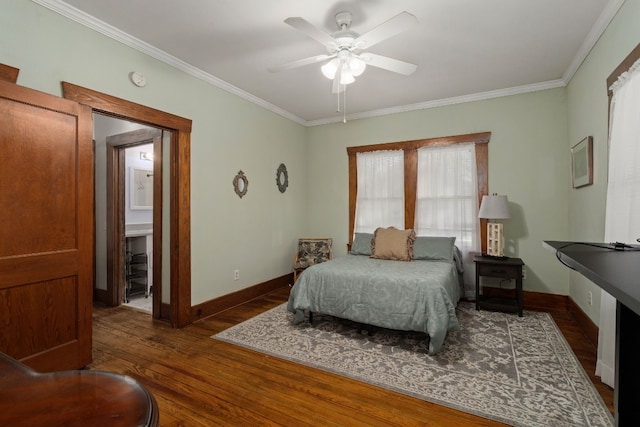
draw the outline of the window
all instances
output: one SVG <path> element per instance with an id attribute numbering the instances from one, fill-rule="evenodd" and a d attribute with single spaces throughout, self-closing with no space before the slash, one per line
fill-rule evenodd
<path id="1" fill-rule="evenodd" d="M 414 229 L 417 235 L 456 237 L 455 243 L 462 253 L 462 260 L 465 266 L 464 283 L 473 283 L 472 253 L 480 252 L 480 241 L 478 211 L 478 193 L 475 150 L 474 144 L 458 144 L 449 146 L 425 147 L 418 149 L 416 208 Z"/>
<path id="2" fill-rule="evenodd" d="M 640 152 L 638 148 L 640 141 L 640 123 L 638 119 L 640 112 L 640 45 L 638 45 L 613 72 L 607 80 L 610 107 L 609 122 L 609 156 L 608 179 L 605 219 L 605 241 L 633 242 L 640 232 L 640 223 L 637 213 L 640 208 L 640 195 L 638 191 L 640 184 Z M 616 357 L 615 351 L 616 335 L 616 300 L 602 289 L 600 308 L 600 318 L 598 342 L 598 357 L 595 374 L 601 376 L 603 382 L 613 387 L 615 383 Z"/>
<path id="3" fill-rule="evenodd" d="M 358 187 L 356 208 L 355 231 L 373 233 L 377 227 L 388 227 L 392 226 L 404 230 L 404 154 L 400 149 L 393 151 L 377 151 L 357 154 Z"/>
<path id="4" fill-rule="evenodd" d="M 359 189 L 358 180 L 362 179 L 358 170 L 359 165 L 358 154 L 380 151 L 399 150 L 403 153 L 404 191 L 404 228 L 416 228 L 416 204 L 422 202 L 417 198 L 418 164 L 418 149 L 425 147 L 446 147 L 466 145 L 473 148 L 475 159 L 475 178 L 477 189 L 475 204 L 476 213 L 483 195 L 488 194 L 488 154 L 487 145 L 491 136 L 490 132 L 480 133 L 393 143 L 353 147 L 347 147 L 349 159 L 349 243 L 353 242 L 353 236 L 356 229 L 356 209 L 359 199 L 358 193 Z M 484 247 L 486 239 L 486 231 L 482 220 L 480 230 L 480 236 L 476 236 Z M 466 171 L 468 180 L 473 178 L 473 167 Z M 361 224 L 359 219 L 357 231 L 365 231 L 365 224 Z M 371 222 L 366 227 L 373 227 L 372 231 L 379 226 Z M 461 241 L 469 238 L 460 237 Z M 477 217 L 477 213 L 473 215 Z"/>
<path id="5" fill-rule="evenodd" d="M 418 150 L 418 167 L 415 222 L 414 227 L 418 235 L 445 236 L 455 236 L 457 245 L 463 250 L 479 250 L 478 231 L 479 226 L 478 213 L 477 178 L 475 156 L 475 147 L 470 144 L 461 144 L 457 145 L 431 148 L 425 147 Z"/>

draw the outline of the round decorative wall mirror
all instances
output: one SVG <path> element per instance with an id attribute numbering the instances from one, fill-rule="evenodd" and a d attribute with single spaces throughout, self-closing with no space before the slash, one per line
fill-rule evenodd
<path id="1" fill-rule="evenodd" d="M 240 170 L 233 180 L 233 184 L 235 193 L 241 198 L 247 193 L 248 185 L 248 180 L 244 173 Z"/>
<path id="2" fill-rule="evenodd" d="M 276 180 L 277 186 L 280 192 L 283 193 L 285 192 L 288 186 L 288 173 L 285 165 L 281 163 L 277 170 L 276 176 Z"/>

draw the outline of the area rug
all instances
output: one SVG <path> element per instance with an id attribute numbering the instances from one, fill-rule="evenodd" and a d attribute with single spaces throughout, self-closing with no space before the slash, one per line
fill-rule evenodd
<path id="1" fill-rule="evenodd" d="M 399 392 L 427 401 L 515 426 L 613 426 L 613 418 L 549 313 L 525 312 L 522 318 L 512 314 L 482 311 L 476 311 L 472 303 L 459 303 L 457 311 L 461 329 L 449 334 L 440 352 L 432 357 L 428 353 L 428 337 L 420 333 L 394 331 L 369 327 L 361 331 L 361 325 L 328 316 L 314 315 L 314 324 L 293 325 L 284 304 L 211 337 L 247 348 Z"/>

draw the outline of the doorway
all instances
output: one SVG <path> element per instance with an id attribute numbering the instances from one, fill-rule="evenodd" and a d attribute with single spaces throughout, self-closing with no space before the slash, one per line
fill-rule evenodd
<path id="1" fill-rule="evenodd" d="M 168 234 L 161 231 L 169 228 L 167 216 L 163 216 L 161 212 L 170 210 L 168 204 L 162 201 L 163 182 L 168 186 L 168 179 L 163 178 L 163 144 L 162 140 L 170 141 L 170 132 L 126 120 L 93 113 L 94 131 L 96 244 L 95 295 L 98 300 L 110 306 L 125 304 L 153 313 L 155 318 L 161 318 L 161 305 L 171 306 L 169 287 L 163 291 L 163 284 L 170 284 L 170 270 L 162 266 L 170 266 L 170 257 L 163 257 L 162 248 L 169 244 L 161 245 L 163 237 Z M 160 227 L 154 227 L 154 223 L 159 223 Z"/>
<path id="2" fill-rule="evenodd" d="M 168 241 L 166 245 L 154 237 L 154 244 L 163 244 L 166 250 L 154 247 L 154 253 L 162 253 L 167 260 L 166 264 L 169 270 L 168 296 L 171 304 L 160 304 L 159 313 L 154 312 L 154 317 L 169 320 L 173 327 L 182 327 L 192 323 L 194 317 L 191 312 L 190 213 L 190 148 L 191 120 L 160 111 L 151 108 L 66 82 L 62 82 L 64 97 L 90 107 L 94 112 L 159 128 L 170 132 L 165 142 L 169 149 L 163 151 L 168 176 L 172 177 L 163 189 L 168 209 L 156 209 L 165 217 L 169 228 L 163 240 Z M 158 221 L 154 220 L 154 228 L 165 220 Z M 154 271 L 154 277 L 162 277 Z M 154 215 L 159 215 L 154 207 Z M 154 269 L 159 265 L 156 261 Z"/>
<path id="3" fill-rule="evenodd" d="M 153 246 L 153 180 L 154 176 L 153 163 L 153 142 L 143 141 L 138 145 L 123 147 L 125 163 L 124 167 L 125 177 L 119 181 L 126 184 L 119 191 L 124 190 L 125 200 L 124 221 L 125 225 L 124 242 L 125 278 L 124 283 L 118 285 L 118 292 L 124 293 L 123 304 L 149 313 L 153 312 L 153 263 L 154 259 Z"/>

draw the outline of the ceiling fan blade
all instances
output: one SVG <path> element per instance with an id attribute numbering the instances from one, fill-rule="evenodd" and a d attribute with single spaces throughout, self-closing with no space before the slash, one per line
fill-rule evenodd
<path id="1" fill-rule="evenodd" d="M 358 37 L 354 42 L 357 47 L 361 49 L 366 49 L 382 41 L 409 29 L 418 24 L 417 18 L 413 15 L 405 11 L 395 16 Z"/>
<path id="2" fill-rule="evenodd" d="M 270 72 L 278 72 L 316 63 L 335 57 L 336 55 L 323 54 L 298 60 L 275 66 L 269 67 L 268 70 Z"/>
<path id="3" fill-rule="evenodd" d="M 300 17 L 291 17 L 284 20 L 285 23 L 303 32 L 313 39 L 325 45 L 335 45 L 335 41 L 329 34 L 324 32 L 320 30 L 304 19 Z"/>
<path id="4" fill-rule="evenodd" d="M 405 75 L 409 75 L 416 71 L 418 65 L 383 56 L 371 53 L 367 53 L 360 55 L 360 59 L 369 65 Z"/>

